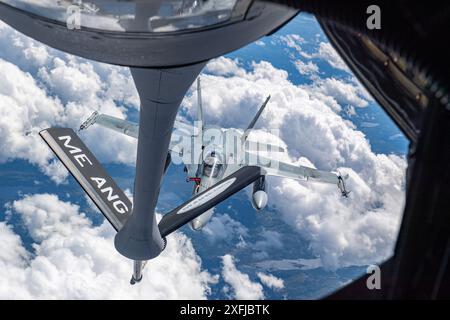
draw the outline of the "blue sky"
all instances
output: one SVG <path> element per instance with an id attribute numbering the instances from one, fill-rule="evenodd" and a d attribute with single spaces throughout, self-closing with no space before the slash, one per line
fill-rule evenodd
<path id="1" fill-rule="evenodd" d="M 5 49 L 0 53 L 0 133 L 6 138 L 0 144 L 0 238 L 10 249 L 0 255 L 0 267 L 9 271 L 0 276 L 0 297 L 13 298 L 263 298 L 285 299 L 317 298 L 337 288 L 363 272 L 368 264 L 380 262 L 388 257 L 395 242 L 404 193 L 404 176 L 407 141 L 337 57 L 313 17 L 302 14 L 277 33 L 208 64 L 202 75 L 204 110 L 207 123 L 244 129 L 268 93 L 273 96 L 252 137 L 285 144 L 289 153 L 282 156 L 285 160 L 326 170 L 339 170 L 350 175 L 349 184 L 352 194 L 348 200 L 340 199 L 334 187 L 301 183 L 285 179 L 268 179 L 269 206 L 257 214 L 249 202 L 249 190 L 244 190 L 216 207 L 214 217 L 203 232 L 193 232 L 186 226 L 170 237 L 168 247 L 161 257 L 149 263 L 144 280 L 137 288 L 128 286 L 131 264 L 114 251 L 112 243 L 114 232 L 39 138 L 36 132 L 49 126 L 67 126 L 75 128 L 94 110 L 132 120 L 138 118 L 138 99 L 128 70 L 76 58 L 46 47 L 17 33 L 3 24 L 0 42 Z M 81 135 L 122 189 L 131 192 L 134 178 L 135 141 L 94 126 Z M 185 179 L 181 166 L 171 166 L 163 184 L 157 210 L 162 213 L 189 198 L 193 187 Z M 192 88 L 183 102 L 179 116 L 189 121 L 195 119 L 196 93 Z M 279 130 L 280 138 L 267 135 L 266 130 Z"/>

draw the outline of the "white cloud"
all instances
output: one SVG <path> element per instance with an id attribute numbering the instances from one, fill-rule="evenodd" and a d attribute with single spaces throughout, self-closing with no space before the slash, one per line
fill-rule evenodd
<path id="1" fill-rule="evenodd" d="M 211 73 L 218 75 L 227 76 L 225 75 L 237 74 L 241 72 L 241 68 L 239 67 L 239 63 L 237 59 L 233 59 L 225 58 L 223 56 L 213 60 L 206 65 L 205 71 Z"/>
<path id="2" fill-rule="evenodd" d="M 230 241 L 230 240 L 241 236 L 243 237 L 247 236 L 248 230 L 246 227 L 239 222 L 233 219 L 227 214 L 220 214 L 218 215 L 214 215 L 207 225 L 202 229 L 202 232 L 207 235 L 208 239 L 212 242 L 221 241 Z"/>
<path id="3" fill-rule="evenodd" d="M 233 290 L 234 298 L 238 300 L 253 300 L 264 299 L 264 295 L 263 288 L 260 284 L 256 282 L 252 282 L 248 275 L 238 270 L 235 265 L 234 257 L 228 254 L 222 257 L 222 276 L 225 282 L 229 284 Z"/>
<path id="4" fill-rule="evenodd" d="M 324 60 L 330 64 L 333 68 L 345 71 L 350 73 L 350 71 L 345 63 L 336 51 L 329 42 L 320 42 L 316 52 L 309 53 L 304 50 L 304 47 L 307 43 L 304 38 L 297 34 L 291 34 L 287 35 L 278 37 L 282 44 L 286 45 L 289 48 L 294 49 L 295 53 L 299 55 L 304 59 L 320 59 Z M 294 59 L 293 62 L 296 67 L 302 75 L 317 73 L 318 69 L 317 65 L 311 61 L 307 63 L 297 59 Z M 294 58 L 294 55 L 291 56 Z"/>
<path id="5" fill-rule="evenodd" d="M 276 290 L 280 290 L 284 288 L 284 281 L 281 279 L 274 276 L 274 275 L 262 273 L 263 272 L 258 272 L 257 275 L 260 279 L 263 284 L 272 289 Z"/>
<path id="6" fill-rule="evenodd" d="M 306 42 L 304 38 L 297 34 L 289 34 L 287 35 L 279 36 L 278 38 L 281 42 L 283 44 L 290 48 L 294 49 L 298 54 L 305 58 L 310 59 L 312 56 L 304 51 L 303 47 L 302 47 Z"/>
<path id="7" fill-rule="evenodd" d="M 12 61 L 26 69 L 32 69 L 35 73 L 38 68 L 45 65 L 49 59 L 50 54 L 48 47 L 21 34 L 2 22 L 0 22 L 0 42 L 2 46 L 2 50 L 0 52 L 0 58 L 7 60 Z"/>
<path id="8" fill-rule="evenodd" d="M 392 135 L 387 139 L 392 140 L 399 139 L 403 137 L 403 134 L 399 133 L 397 134 Z"/>
<path id="9" fill-rule="evenodd" d="M 294 54 L 290 54 L 294 64 L 299 72 L 304 75 L 318 73 L 318 68 L 316 64 L 311 61 L 307 62 L 294 58 L 299 55 L 303 59 L 319 59 L 324 60 L 331 66 L 336 69 L 351 73 L 350 70 L 336 51 L 329 42 L 320 42 L 316 52 L 309 53 L 305 51 L 304 46 L 306 45 L 307 41 L 298 34 L 288 34 L 290 35 L 279 36 L 278 39 L 282 44 L 294 50 Z M 318 39 L 316 34 L 316 40 Z"/>
<path id="10" fill-rule="evenodd" d="M 205 120 L 210 124 L 218 124 L 242 128 L 246 127 L 264 101 L 268 94 L 273 94 L 269 106 L 273 104 L 276 92 L 271 91 L 274 84 L 269 81 L 277 81 L 280 86 L 287 80 L 288 74 L 286 71 L 273 68 L 270 63 L 264 61 L 258 64 L 253 63 L 254 72 L 248 72 L 236 65 L 240 69 L 230 77 L 224 77 L 214 74 L 202 74 L 202 95 L 204 103 L 204 114 Z M 184 99 L 183 106 L 186 108 L 190 115 L 194 116 L 196 111 L 197 97 L 195 91 Z M 267 108 L 262 117 L 264 117 L 271 113 L 271 108 Z M 233 60 L 226 58 L 222 58 L 229 60 L 233 63 Z M 254 83 L 255 87 L 250 86 Z"/>
<path id="11" fill-rule="evenodd" d="M 318 58 L 320 58 L 325 60 L 333 67 L 347 72 L 351 72 L 350 71 L 345 63 L 336 51 L 329 42 L 322 42 L 319 44 L 319 48 L 317 53 L 313 55 L 313 57 Z"/>
<path id="12" fill-rule="evenodd" d="M 39 87 L 31 76 L 23 72 L 17 67 L 10 63 L 0 59 L 0 134 L 2 138 L 0 141 L 0 163 L 15 159 L 26 159 L 31 163 L 40 167 L 43 171 L 57 168 L 58 165 L 54 164 L 50 168 L 52 155 L 48 148 L 37 134 L 40 128 L 44 128 L 49 126 L 56 121 L 61 121 L 63 116 L 63 107 L 59 100 L 47 96 L 44 90 Z M 57 175 L 52 174 L 55 181 L 59 181 L 63 180 L 65 176 L 64 172 L 59 171 Z"/>
<path id="13" fill-rule="evenodd" d="M 57 57 L 53 59 L 51 68 L 45 67 L 41 67 L 38 74 L 39 78 L 45 83 L 51 93 L 59 97 L 65 104 L 71 101 L 75 101 L 83 103 L 87 103 L 96 99 L 96 95 L 101 89 L 101 80 L 99 76 L 94 70 L 92 64 L 88 62 L 82 63 L 78 63 L 73 59 L 65 61 Z"/>
<path id="14" fill-rule="evenodd" d="M 273 230 L 268 230 L 264 229 L 260 232 L 261 238 L 252 244 L 251 247 L 253 250 L 252 257 L 256 260 L 260 260 L 267 259 L 270 255 L 273 250 L 279 250 L 283 249 L 282 235 L 278 232 Z M 252 193 L 248 192 L 250 197 Z M 251 199 L 248 200 L 251 201 Z"/>
<path id="15" fill-rule="evenodd" d="M 369 122 L 361 122 L 360 126 L 363 127 L 368 128 L 372 128 L 376 127 L 380 125 L 379 123 Z"/>
<path id="16" fill-rule="evenodd" d="M 217 278 L 202 270 L 200 258 L 196 254 L 189 239 L 179 232 L 169 236 L 167 249 L 160 256 L 147 264 L 142 282 L 134 286 L 128 285 L 132 267 L 131 262 L 116 252 L 113 246 L 114 231 L 107 221 L 97 227 L 93 227 L 90 221 L 80 212 L 78 206 L 58 199 L 57 195 L 45 194 L 27 195 L 26 197 L 10 204 L 10 210 L 15 214 L 19 215 L 33 240 L 33 253 L 27 252 L 18 236 L 12 231 L 10 226 L 0 222 L 0 240 L 4 246 L 0 254 L 0 284 L 0 298 L 6 299 L 205 299 L 210 289 L 209 285 L 216 282 Z"/>
<path id="17" fill-rule="evenodd" d="M 365 90 L 361 86 L 357 85 L 334 78 L 327 78 L 318 80 L 312 85 L 308 88 L 312 94 L 316 94 L 318 98 L 327 102 L 330 100 L 324 100 L 331 98 L 335 100 L 338 104 L 343 105 L 348 105 L 358 107 L 366 107 L 370 98 L 366 94 Z M 333 107 L 336 104 L 332 103 Z"/>
<path id="18" fill-rule="evenodd" d="M 259 250 L 266 251 L 270 249 L 279 249 L 283 248 L 282 236 L 279 232 L 272 230 L 263 230 L 261 234 L 262 238 L 262 239 L 255 242 L 254 247 L 255 249 Z"/>
<path id="19" fill-rule="evenodd" d="M 296 67 L 300 74 L 305 75 L 316 74 L 319 70 L 318 66 L 314 63 L 310 61 L 309 61 L 306 63 L 300 60 L 295 60 L 294 63 L 295 67 Z"/>
<path id="20" fill-rule="evenodd" d="M 0 144 L 0 163 L 16 159 L 23 159 L 39 167 L 41 171 L 58 183 L 63 182 L 67 176 L 67 172 L 59 161 L 55 161 L 52 153 L 37 133 L 41 130 L 53 126 L 67 126 L 75 129 L 95 110 L 122 118 L 126 118 L 126 106 L 137 108 L 138 98 L 129 70 L 127 69 L 89 61 L 71 56 L 45 46 L 21 34 L 0 22 L 0 45 L 3 49 L 0 53 L 0 133 L 3 138 Z M 136 145 L 135 140 L 95 126 L 83 133 L 83 139 L 101 161 L 133 164 Z"/>
<path id="21" fill-rule="evenodd" d="M 289 179 L 273 178 L 268 179 L 269 206 L 275 204 L 286 222 L 310 241 L 312 250 L 325 267 L 332 269 L 350 265 L 360 265 L 379 262 L 390 255 L 396 239 L 404 197 L 404 175 L 406 164 L 404 159 L 393 155 L 375 154 L 364 134 L 351 122 L 342 118 L 338 112 L 346 105 L 364 106 L 367 102 L 366 93 L 353 83 L 331 78 L 319 80 L 308 86 L 298 86 L 289 81 L 287 73 L 264 62 L 254 63 L 249 71 L 242 69 L 226 77 L 210 74 L 203 76 L 203 96 L 206 122 L 228 127 L 245 128 L 269 93 L 272 97 L 257 125 L 273 132 L 279 131 L 281 140 L 287 145 L 289 154 L 278 154 L 279 159 L 305 165 L 314 166 L 322 170 L 339 170 L 350 175 L 347 188 L 352 191 L 349 199 L 343 199 L 335 186 L 294 181 Z M 195 113 L 196 97 L 194 93 L 185 97 L 184 106 L 188 113 Z M 252 133 L 252 141 L 264 136 L 259 132 Z"/>

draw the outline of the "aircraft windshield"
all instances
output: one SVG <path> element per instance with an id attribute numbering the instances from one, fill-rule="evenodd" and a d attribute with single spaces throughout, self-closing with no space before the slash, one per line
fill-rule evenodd
<path id="1" fill-rule="evenodd" d="M 73 1 L 67 0 L 0 0 L 15 7 L 41 16 L 50 19 L 65 23 L 74 23 L 75 27 L 99 29 L 107 31 L 146 32 L 154 33 L 179 31 L 191 29 L 201 28 L 224 22 L 230 19 L 237 0 L 163 0 L 141 1 L 127 1 L 95 0 L 87 1 L 77 0 Z"/>
<path id="2" fill-rule="evenodd" d="M 222 171 L 223 165 L 217 157 L 212 156 L 208 156 L 205 160 L 203 168 L 203 175 L 207 177 L 213 178 L 217 178 Z"/>

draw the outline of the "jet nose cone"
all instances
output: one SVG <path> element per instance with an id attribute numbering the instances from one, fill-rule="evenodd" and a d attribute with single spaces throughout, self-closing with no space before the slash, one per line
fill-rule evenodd
<path id="1" fill-rule="evenodd" d="M 253 194 L 253 204 L 255 208 L 255 209 L 260 210 L 264 209 L 267 204 L 268 200 L 267 192 L 260 190 Z"/>

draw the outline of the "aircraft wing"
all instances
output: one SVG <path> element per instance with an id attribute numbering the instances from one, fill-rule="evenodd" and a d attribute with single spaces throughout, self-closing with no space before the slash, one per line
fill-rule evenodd
<path id="1" fill-rule="evenodd" d="M 136 139 L 138 138 L 139 124 L 104 114 L 100 114 L 95 112 L 80 126 L 80 130 L 83 130 L 94 124 L 97 124 L 112 130 L 126 135 Z M 169 147 L 169 151 L 174 151 L 181 152 L 180 147 L 183 147 L 182 143 L 185 142 L 190 141 L 190 137 L 198 133 L 198 129 L 197 128 L 187 123 L 175 119 L 174 130 Z M 175 146 L 179 146 L 176 149 Z"/>
<path id="2" fill-rule="evenodd" d="M 253 166 L 255 165 L 263 168 L 267 175 L 277 176 L 299 180 L 305 180 L 339 185 L 339 184 L 342 179 L 339 175 L 331 172 L 323 171 L 304 166 L 291 164 L 280 161 L 270 159 L 251 153 L 245 152 L 245 156 L 242 164 Z"/>
<path id="3" fill-rule="evenodd" d="M 139 127 L 136 123 L 121 119 L 111 116 L 104 114 L 99 114 L 98 112 L 94 112 L 80 127 L 80 130 L 83 130 L 94 124 L 97 124 L 107 128 L 129 136 L 138 139 L 138 131 Z"/>

